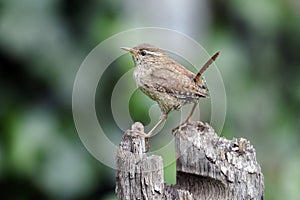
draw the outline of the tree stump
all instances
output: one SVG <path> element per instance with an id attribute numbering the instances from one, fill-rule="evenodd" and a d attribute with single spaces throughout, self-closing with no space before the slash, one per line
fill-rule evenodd
<path id="1" fill-rule="evenodd" d="M 197 121 L 182 125 L 174 131 L 176 150 L 176 170 L 177 172 L 175 185 L 168 185 L 164 183 L 163 174 L 163 161 L 161 157 L 156 155 L 147 155 L 145 152 L 145 139 L 139 136 L 138 132 L 144 132 L 142 123 L 134 123 L 131 130 L 126 132 L 120 144 L 116 157 L 117 166 L 116 181 L 116 188 L 117 198 L 121 200 L 138 199 L 156 199 L 209 200 L 229 200 L 264 199 L 264 188 L 263 175 L 260 167 L 256 160 L 256 152 L 250 142 L 243 138 L 230 140 L 217 136 L 213 129 L 209 124 Z"/>

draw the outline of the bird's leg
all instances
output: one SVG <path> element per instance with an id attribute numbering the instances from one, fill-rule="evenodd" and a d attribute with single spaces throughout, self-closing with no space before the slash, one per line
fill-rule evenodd
<path id="1" fill-rule="evenodd" d="M 188 124 L 189 123 L 192 116 L 195 110 L 197 105 L 198 105 L 198 103 L 194 103 L 194 104 L 191 111 L 189 115 L 185 121 L 184 124 Z"/>
<path id="2" fill-rule="evenodd" d="M 167 118 L 167 114 L 163 113 L 162 113 L 159 120 L 155 125 L 147 134 L 139 131 L 127 130 L 128 131 L 133 132 L 140 136 L 145 138 L 149 138 L 157 127 Z"/>
<path id="3" fill-rule="evenodd" d="M 167 118 L 167 114 L 166 113 L 162 113 L 159 120 L 153 128 L 146 134 L 145 135 L 146 149 L 146 153 L 150 148 L 150 144 L 149 139 L 152 134 L 157 127 Z"/>
<path id="4" fill-rule="evenodd" d="M 167 114 L 166 113 L 162 113 L 159 120 L 153 128 L 146 134 L 142 132 L 134 130 L 128 130 L 126 131 L 132 132 L 140 136 L 140 137 L 144 137 L 145 138 L 146 146 L 146 151 L 147 153 L 150 148 L 149 137 L 150 139 L 150 137 L 153 133 L 156 128 L 167 118 Z"/>
<path id="5" fill-rule="evenodd" d="M 157 127 L 167 118 L 167 114 L 166 113 L 162 113 L 159 120 L 153 128 L 146 134 L 145 133 L 145 138 L 149 138 Z"/>
<path id="6" fill-rule="evenodd" d="M 184 125 L 185 124 L 189 124 L 190 122 L 190 120 L 195 110 L 198 103 L 194 103 L 194 104 L 190 113 L 186 120 L 178 126 L 172 130 L 173 133 L 180 127 Z"/>

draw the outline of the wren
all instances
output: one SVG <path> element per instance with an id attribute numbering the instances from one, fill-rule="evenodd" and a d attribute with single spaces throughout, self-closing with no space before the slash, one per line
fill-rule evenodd
<path id="1" fill-rule="evenodd" d="M 170 112 L 174 110 L 179 110 L 183 105 L 192 103 L 194 104 L 190 113 L 184 123 L 189 123 L 195 109 L 198 104 L 200 98 L 209 98 L 209 92 L 204 78 L 201 76 L 210 65 L 215 61 L 219 54 L 219 52 L 215 53 L 204 65 L 197 74 L 195 74 L 187 69 L 177 62 L 169 57 L 166 52 L 161 49 L 149 44 L 142 44 L 132 48 L 122 47 L 121 48 L 131 53 L 135 63 L 135 67 L 133 76 L 137 85 L 141 90 L 144 93 L 152 99 L 157 102 L 161 110 L 161 115 L 159 120 L 156 124 L 147 134 L 143 134 L 144 138 L 149 138 L 157 127 L 165 120 Z"/>

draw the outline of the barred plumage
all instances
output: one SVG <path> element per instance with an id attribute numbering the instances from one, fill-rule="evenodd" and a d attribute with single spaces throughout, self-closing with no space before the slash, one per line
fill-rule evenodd
<path id="1" fill-rule="evenodd" d="M 166 119 L 169 112 L 173 110 L 179 110 L 184 104 L 194 103 L 194 107 L 185 122 L 189 122 L 189 121 L 200 98 L 208 98 L 209 96 L 208 89 L 205 82 L 201 74 L 209 67 L 219 54 L 219 51 L 209 60 L 206 63 L 196 75 L 169 57 L 167 55 L 163 50 L 148 44 L 142 44 L 132 48 L 121 48 L 131 53 L 135 62 L 134 78 L 138 87 L 149 97 L 157 102 L 162 112 L 160 119 L 156 125 L 152 128 L 148 134 L 145 134 L 145 137 L 150 137 L 153 132 L 157 127 L 161 123 Z"/>

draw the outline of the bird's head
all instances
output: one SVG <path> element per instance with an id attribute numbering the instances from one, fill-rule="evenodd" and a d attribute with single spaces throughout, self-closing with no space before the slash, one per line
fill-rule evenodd
<path id="1" fill-rule="evenodd" d="M 148 44 L 143 44 L 130 48 L 126 47 L 122 47 L 120 48 L 131 53 L 136 64 L 149 62 L 153 62 L 151 63 L 158 61 L 162 58 L 166 57 L 167 55 L 164 51 L 152 45 Z"/>

